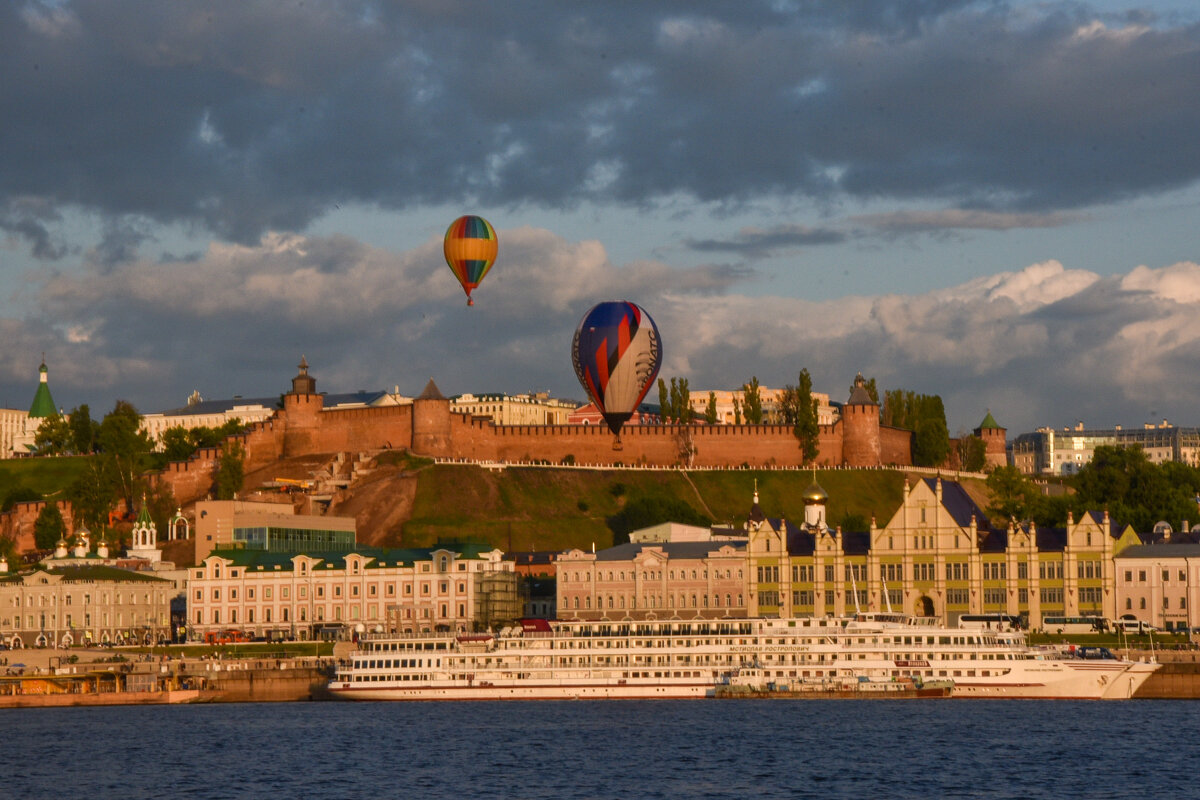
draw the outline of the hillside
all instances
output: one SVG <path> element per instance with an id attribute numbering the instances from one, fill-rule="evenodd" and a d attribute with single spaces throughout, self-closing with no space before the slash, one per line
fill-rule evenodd
<path id="1" fill-rule="evenodd" d="M 800 470 L 679 471 L 675 470 L 603 470 L 525 467 L 491 470 L 471 465 L 435 465 L 430 461 L 394 451 L 381 454 L 344 489 L 336 492 L 327 513 L 356 517 L 360 543 L 379 546 L 428 546 L 442 539 L 482 539 L 506 550 L 524 550 L 607 547 L 614 541 L 609 519 L 630 505 L 683 504 L 706 519 L 740 526 L 746 519 L 757 483 L 761 506 L 768 516 L 803 520 L 802 493 L 813 480 L 812 472 Z M 884 526 L 901 503 L 904 473 L 897 470 L 820 470 L 816 477 L 829 496 L 828 518 L 834 526 L 851 514 L 865 524 L 873 516 Z M 0 463 L 0 470 L 49 495 L 64 490 L 86 465 L 86 459 L 32 459 Z M 243 497 L 276 478 L 307 479 L 328 466 L 335 456 L 325 455 L 283 460 L 246 476 Z M 983 507 L 988 493 L 983 481 L 963 481 L 970 495 Z M 186 564 L 189 546 L 175 555 Z M 297 508 L 302 509 L 301 495 L 295 495 Z"/>
<path id="2" fill-rule="evenodd" d="M 802 492 L 812 482 L 812 473 L 801 471 L 632 471 L 513 467 L 494 471 L 468 465 L 382 465 L 364 480 L 356 481 L 328 513 L 356 516 L 362 542 L 382 546 L 427 546 L 441 539 L 483 539 L 507 550 L 609 547 L 614 539 L 607 520 L 636 498 L 662 502 L 680 501 L 711 520 L 742 525 L 750 509 L 756 480 L 762 508 L 769 516 L 803 520 Z M 818 472 L 818 480 L 830 497 L 827 513 L 833 525 L 849 513 L 884 525 L 901 503 L 904 473 L 884 470 L 839 470 Z M 969 488 L 973 495 L 986 496 L 981 484 Z"/>

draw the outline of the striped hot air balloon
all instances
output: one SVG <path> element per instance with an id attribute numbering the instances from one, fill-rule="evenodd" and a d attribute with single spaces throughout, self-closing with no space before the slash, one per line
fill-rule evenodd
<path id="1" fill-rule="evenodd" d="M 629 301 L 610 301 L 597 304 L 584 316 L 575 333 L 572 353 L 575 370 L 580 382 L 614 434 L 619 437 L 621 428 L 641 403 L 657 376 L 662 358 L 661 343 L 656 325 L 644 309 Z"/>
<path id="2" fill-rule="evenodd" d="M 448 228 L 444 238 L 444 255 L 448 265 L 462 286 L 467 296 L 469 306 L 475 304 L 470 294 L 482 281 L 494 263 L 498 250 L 498 240 L 494 229 L 488 221 L 481 217 L 472 215 L 458 217 Z"/>

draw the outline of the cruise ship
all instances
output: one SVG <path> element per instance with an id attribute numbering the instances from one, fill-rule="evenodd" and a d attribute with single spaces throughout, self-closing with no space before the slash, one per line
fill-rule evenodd
<path id="1" fill-rule="evenodd" d="M 428 700 L 701 698 L 717 696 L 719 689 L 746 672 L 760 677 L 765 685 L 792 693 L 895 683 L 952 682 L 954 698 L 1129 699 L 1159 664 L 1122 660 L 1097 647 L 1057 652 L 1029 647 L 1022 632 L 949 628 L 934 619 L 887 613 L 865 613 L 846 618 L 831 618 L 625 621 L 619 622 L 526 620 L 493 634 L 377 635 L 364 637 L 327 687 L 334 698 L 352 700 Z"/>

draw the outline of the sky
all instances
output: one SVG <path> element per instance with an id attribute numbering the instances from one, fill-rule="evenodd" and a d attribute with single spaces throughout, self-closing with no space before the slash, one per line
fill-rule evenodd
<path id="1" fill-rule="evenodd" d="M 147 413 L 180 407 L 194 390 L 207 399 L 278 396 L 305 355 L 323 392 L 388 389 L 415 396 L 432 376 L 443 393 L 539 391 L 584 400 L 569 358 L 574 327 L 595 302 L 627 298 L 649 311 L 662 334 L 662 377 L 687 377 L 692 391 L 792 384 L 808 368 L 816 390 L 844 402 L 855 375 L 944 398 L 951 434 L 973 429 L 989 410 L 1013 435 L 1045 425 L 1200 424 L 1200 8 L 1184 0 L 1077 2 L 599 2 L 170 2 L 11 2 L 0 4 L 0 408 L 28 408 L 44 353 L 54 399 L 65 411 L 86 402 L 97 419 L 122 398 Z M 461 213 L 482 214 L 499 232 L 499 256 L 470 307 L 441 254 L 444 229 Z"/>

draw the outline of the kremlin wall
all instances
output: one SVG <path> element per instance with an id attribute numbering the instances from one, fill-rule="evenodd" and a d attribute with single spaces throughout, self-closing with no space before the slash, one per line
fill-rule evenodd
<path id="1" fill-rule="evenodd" d="M 557 425 L 501 426 L 489 419 L 454 413 L 431 379 L 424 392 L 409 405 L 327 410 L 304 361 L 283 399 L 283 408 L 235 438 L 244 448 L 247 474 L 283 458 L 315 454 L 396 449 L 436 458 L 508 462 L 547 461 L 551 463 L 713 467 L 746 466 L 753 467 L 802 466 L 802 453 L 790 425 L 666 425 L 628 426 L 622 430 L 620 447 L 605 426 Z M 818 465 L 861 467 L 911 464 L 912 432 L 880 425 L 878 407 L 863 388 L 860 376 L 839 420 L 820 427 Z M 208 447 L 185 462 L 172 463 L 154 479 L 169 485 L 177 501 L 184 505 L 209 494 L 221 451 Z"/>

